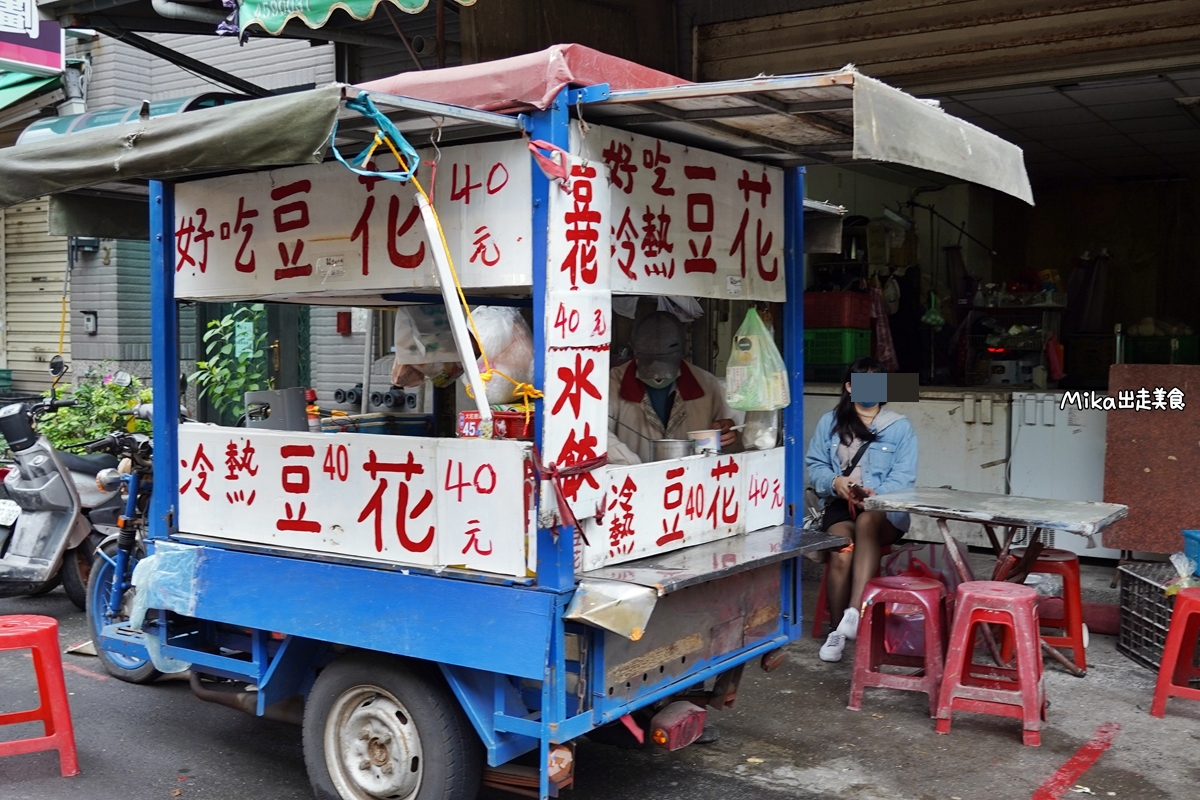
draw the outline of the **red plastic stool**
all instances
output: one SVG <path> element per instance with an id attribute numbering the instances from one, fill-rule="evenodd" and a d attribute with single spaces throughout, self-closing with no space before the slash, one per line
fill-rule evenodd
<path id="1" fill-rule="evenodd" d="M 1071 650 L 1075 664 L 1081 669 L 1086 669 L 1081 590 L 1080 585 L 1079 558 L 1075 553 L 1061 549 L 1045 548 L 1040 554 L 1030 573 L 1061 575 L 1063 580 L 1062 618 L 1040 617 L 1040 627 L 1063 630 L 1062 636 L 1042 636 L 1043 640 L 1050 646 Z M 1005 637 L 1002 657 L 1011 661 L 1012 653 L 1012 643 Z M 1012 550 L 1012 555 L 1019 559 L 1025 552 L 1024 547 Z"/>
<path id="2" fill-rule="evenodd" d="M 77 775 L 79 770 L 67 693 L 63 675 L 56 620 L 45 616 L 24 615 L 0 616 L 0 651 L 31 648 L 39 690 L 40 706 L 32 710 L 0 714 L 0 725 L 42 721 L 45 736 L 0 743 L 0 756 L 23 754 L 48 750 L 58 750 L 61 774 L 65 777 Z"/>
<path id="3" fill-rule="evenodd" d="M 1168 698 L 1180 697 L 1200 701 L 1200 689 L 1189 688 L 1189 680 L 1200 677 L 1200 668 L 1194 666 L 1198 640 L 1200 636 L 1200 588 L 1186 588 L 1178 592 L 1165 645 L 1150 715 L 1160 718 L 1164 717 Z"/>
<path id="4" fill-rule="evenodd" d="M 953 710 L 959 710 L 1013 717 L 1022 720 L 1024 745 L 1040 746 L 1040 728 L 1045 716 L 1045 696 L 1039 638 L 1036 591 L 1032 587 L 1004 582 L 976 581 L 961 584 L 958 589 L 955 614 L 936 714 L 938 734 L 949 734 Z M 1015 641 L 1016 669 L 973 663 L 976 628 L 981 624 L 1001 625 L 1009 628 Z"/>
<path id="5" fill-rule="evenodd" d="M 864 591 L 863 612 L 860 618 L 848 709 L 857 711 L 861 709 L 864 688 L 869 686 L 928 693 L 931 717 L 937 716 L 938 694 L 943 671 L 943 652 L 945 645 L 943 620 L 945 592 L 943 584 L 932 579 L 902 576 L 871 578 Z M 924 634 L 925 652 L 923 657 L 888 653 L 885 646 L 886 603 L 901 603 L 921 606 L 925 616 Z M 915 675 L 902 675 L 881 672 L 880 668 L 885 665 L 922 668 L 922 672 Z"/>
<path id="6" fill-rule="evenodd" d="M 827 581 L 830 561 L 826 560 L 823 569 L 822 577 L 813 617 L 812 637 L 816 639 L 822 638 L 825 624 L 828 620 L 828 614 Z M 892 554 L 892 545 L 881 547 L 881 559 Z"/>

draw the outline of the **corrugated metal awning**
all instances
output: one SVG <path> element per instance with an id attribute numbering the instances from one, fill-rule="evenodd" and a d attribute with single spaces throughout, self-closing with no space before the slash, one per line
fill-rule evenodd
<path id="1" fill-rule="evenodd" d="M 840 71 L 810 75 L 773 77 L 610 92 L 607 98 L 588 104 L 583 110 L 585 120 L 626 128 L 737 157 L 782 166 L 876 162 L 897 164 L 954 177 L 999 190 L 1032 204 L 1032 194 L 1020 147 L 947 113 L 935 106 L 846 67 Z"/>

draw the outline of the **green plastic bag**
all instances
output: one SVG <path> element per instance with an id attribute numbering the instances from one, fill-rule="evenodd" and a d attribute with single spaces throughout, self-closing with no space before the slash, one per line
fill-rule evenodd
<path id="1" fill-rule="evenodd" d="M 754 308 L 750 308 L 742 324 L 734 337 L 726 375 L 727 401 L 732 408 L 747 411 L 770 411 L 784 408 L 791 403 L 788 376 L 784 362 L 771 334 Z"/>

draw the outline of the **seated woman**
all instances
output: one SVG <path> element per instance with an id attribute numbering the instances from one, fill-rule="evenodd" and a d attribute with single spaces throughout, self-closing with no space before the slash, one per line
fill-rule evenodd
<path id="1" fill-rule="evenodd" d="M 823 502 L 822 530 L 851 539 L 849 548 L 830 554 L 826 590 L 831 621 L 841 619 L 818 653 L 822 661 L 840 662 L 847 639 L 856 638 L 863 592 L 867 581 L 878 574 L 882 547 L 897 543 L 909 528 L 909 514 L 862 510 L 862 500 L 870 496 L 915 486 L 918 452 L 916 437 L 908 419 L 879 403 L 851 401 L 851 374 L 886 372 L 883 364 L 872 358 L 861 358 L 848 368 L 838 405 L 819 420 L 805 458 L 806 478 Z"/>

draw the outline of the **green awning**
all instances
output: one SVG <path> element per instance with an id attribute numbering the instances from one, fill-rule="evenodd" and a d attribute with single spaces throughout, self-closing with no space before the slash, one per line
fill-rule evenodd
<path id="1" fill-rule="evenodd" d="M 61 85 L 61 76 L 37 76 L 21 72 L 11 71 L 0 71 L 0 110 L 6 108 L 32 96 L 56 89 Z"/>
<path id="2" fill-rule="evenodd" d="M 363 21 L 370 19 L 381 2 L 389 2 L 404 12 L 412 14 L 419 13 L 427 7 L 429 0 L 239 0 L 238 27 L 244 32 L 249 26 L 256 25 L 272 35 L 278 35 L 290 19 L 298 18 L 310 28 L 316 29 L 325 25 L 335 9 L 340 8 L 356 20 Z M 472 6 L 477 0 L 455 0 L 459 5 Z"/>

